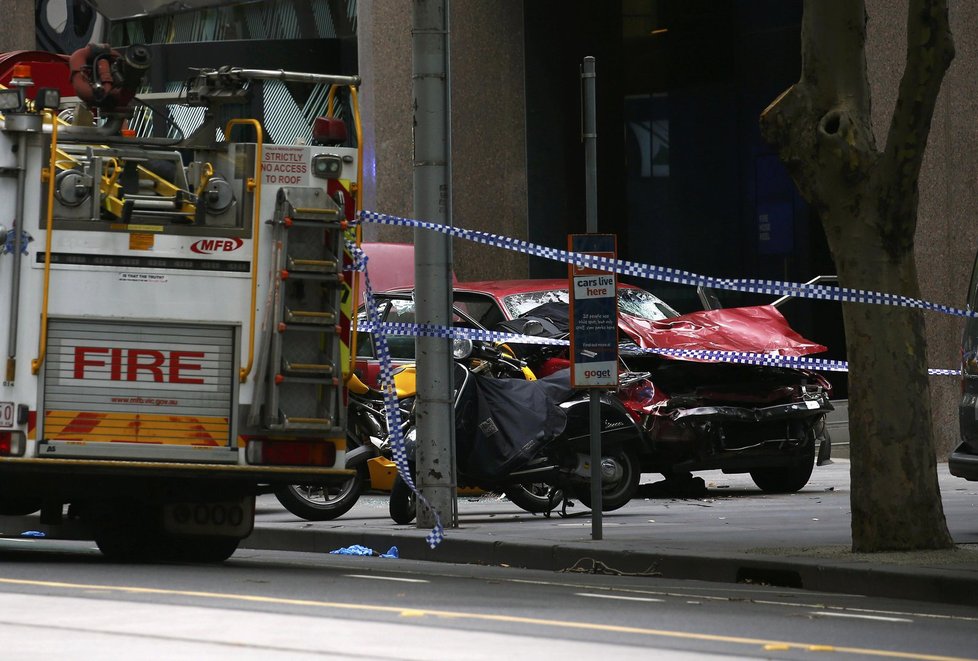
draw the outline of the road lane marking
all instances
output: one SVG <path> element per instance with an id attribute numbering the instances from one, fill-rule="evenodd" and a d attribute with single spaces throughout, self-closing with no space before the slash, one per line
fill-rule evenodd
<path id="1" fill-rule="evenodd" d="M 764 648 L 769 645 L 786 645 L 790 649 L 809 651 L 830 649 L 837 654 L 848 654 L 897 659 L 912 659 L 920 661 L 976 661 L 967 658 L 856 647 L 832 646 L 744 637 L 575 621 L 555 620 L 520 616 L 418 608 L 413 610 L 402 607 L 240 594 L 127 586 L 104 585 L 4 578 L 0 578 L 0 584 L 80 591 L 99 590 L 128 594 L 189 597 L 221 601 L 315 607 L 313 608 L 383 613 L 400 616 L 407 612 L 418 616 L 550 627 L 556 629 L 568 629 L 709 642 L 717 642 Z"/>
<path id="2" fill-rule="evenodd" d="M 655 602 L 662 603 L 666 600 L 656 598 L 644 597 L 637 597 L 618 595 L 589 593 L 577 592 L 575 596 L 595 598 L 642 602 Z"/>
<path id="3" fill-rule="evenodd" d="M 412 583 L 429 583 L 429 580 L 398 577 L 375 575 L 345 574 L 344 576 L 351 578 L 388 581 Z"/>
<path id="4" fill-rule="evenodd" d="M 844 606 L 824 605 L 808 603 L 752 599 L 751 602 L 760 605 L 783 606 L 794 608 L 820 608 L 834 612 L 845 612 L 900 617 L 911 617 L 921 619 L 973 622 L 978 622 L 978 617 L 973 617 L 962 615 L 950 615 L 935 613 L 914 612 L 861 608 L 850 606 Z"/>
<path id="5" fill-rule="evenodd" d="M 899 623 L 913 623 L 915 620 L 904 618 L 873 615 L 851 613 L 837 612 L 813 611 L 810 614 L 817 617 L 845 618 Z"/>
<path id="6" fill-rule="evenodd" d="M 568 588 L 585 588 L 595 590 L 607 590 L 617 592 L 658 595 L 677 598 L 693 598 L 707 601 L 728 602 L 743 600 L 760 605 L 781 606 L 793 608 L 823 608 L 829 611 L 851 612 L 892 616 L 900 616 L 952 621 L 978 622 L 978 617 L 971 617 L 963 615 L 950 615 L 937 613 L 911 612 L 853 607 L 755 598 L 749 596 L 738 599 L 725 596 L 705 594 L 696 590 L 716 592 L 731 592 L 742 595 L 759 592 L 752 589 L 736 589 L 683 587 L 684 591 L 635 589 L 631 588 L 595 586 L 579 583 L 539 580 L 500 578 L 495 581 Z M 806 592 L 805 596 L 819 596 L 866 599 L 864 595 L 856 595 L 814 592 Z M 440 574 L 450 578 L 456 577 L 449 574 Z M 798 593 L 783 597 L 798 597 Z"/>

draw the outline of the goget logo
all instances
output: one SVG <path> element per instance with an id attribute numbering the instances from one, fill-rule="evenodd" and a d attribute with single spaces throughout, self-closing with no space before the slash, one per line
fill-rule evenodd
<path id="1" fill-rule="evenodd" d="M 221 239 L 202 239 L 197 241 L 190 246 L 191 251 L 198 254 L 211 254 L 219 252 L 232 252 L 243 246 L 243 240 L 239 238 L 225 238 Z"/>

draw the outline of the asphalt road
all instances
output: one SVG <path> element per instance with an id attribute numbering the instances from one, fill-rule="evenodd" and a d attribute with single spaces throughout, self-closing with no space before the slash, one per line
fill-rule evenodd
<path id="1" fill-rule="evenodd" d="M 976 609 L 757 586 L 537 571 L 305 553 L 240 550 L 224 565 L 118 565 L 106 562 L 88 542 L 0 539 L 0 640 L 4 641 L 5 658 L 58 659 L 265 659 L 498 659 L 502 657 L 588 659 L 812 658 L 813 653 L 831 653 L 834 658 L 975 659 Z"/>

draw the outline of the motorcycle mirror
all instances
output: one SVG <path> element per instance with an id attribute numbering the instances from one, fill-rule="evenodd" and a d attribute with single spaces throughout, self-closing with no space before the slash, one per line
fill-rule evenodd
<path id="1" fill-rule="evenodd" d="M 453 358 L 457 360 L 465 359 L 471 355 L 473 351 L 473 342 L 469 339 L 453 339 L 452 348 Z"/>

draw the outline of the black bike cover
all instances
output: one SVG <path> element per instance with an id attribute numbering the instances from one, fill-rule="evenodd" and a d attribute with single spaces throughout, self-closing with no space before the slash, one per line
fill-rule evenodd
<path id="1" fill-rule="evenodd" d="M 461 395 L 456 410 L 456 459 L 459 472 L 474 481 L 498 481 L 522 467 L 550 441 L 562 433 L 566 424 L 566 414 L 558 404 L 573 395 L 569 382 L 569 370 L 564 370 L 540 380 L 499 379 L 475 374 Z"/>

